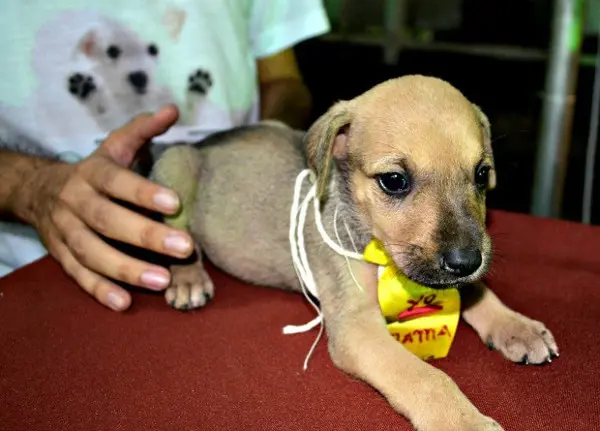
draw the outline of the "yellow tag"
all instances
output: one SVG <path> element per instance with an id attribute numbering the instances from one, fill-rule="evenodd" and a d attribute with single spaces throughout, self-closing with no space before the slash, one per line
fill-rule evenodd
<path id="1" fill-rule="evenodd" d="M 367 246 L 364 252 L 365 261 L 379 265 L 378 297 L 383 316 L 385 317 L 390 334 L 407 349 L 424 360 L 443 358 L 447 356 L 453 341 L 460 315 L 460 297 L 457 288 L 437 289 L 429 288 L 416 283 L 409 279 L 400 272 L 389 257 L 380 241 L 374 239 Z"/>

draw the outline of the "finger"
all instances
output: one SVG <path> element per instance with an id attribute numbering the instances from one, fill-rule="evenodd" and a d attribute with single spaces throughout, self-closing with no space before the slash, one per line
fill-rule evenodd
<path id="1" fill-rule="evenodd" d="M 173 105 L 167 105 L 159 111 L 154 114 L 142 114 L 137 116 L 120 128 L 113 131 L 108 136 L 98 148 L 96 154 L 101 155 L 110 159 L 122 166 L 129 166 L 133 161 L 138 150 L 149 140 L 164 133 L 177 121 L 178 115 L 178 109 Z"/>
<path id="2" fill-rule="evenodd" d="M 126 168 L 124 168 L 105 158 L 90 158 L 81 168 L 82 174 L 94 189 L 110 197 L 131 203 L 137 206 L 165 214 L 173 214 L 179 209 L 180 203 L 178 196 L 171 190 L 164 188 Z"/>
<path id="3" fill-rule="evenodd" d="M 164 224 L 154 221 L 112 202 L 90 189 L 89 192 L 80 197 L 78 207 L 74 209 L 86 225 L 106 237 L 146 249 L 180 258 L 187 258 L 193 251 L 192 240 L 186 233 L 171 228 Z"/>
<path id="4" fill-rule="evenodd" d="M 95 298 L 100 303 L 116 311 L 125 311 L 131 304 L 131 296 L 127 291 L 94 272 L 86 268 L 76 259 L 63 242 L 57 241 L 54 245 L 53 254 L 61 264 L 66 273 L 74 279 L 79 284 L 82 289 Z"/>
<path id="5" fill-rule="evenodd" d="M 72 213 L 65 212 L 57 216 L 59 225 L 62 226 L 63 240 L 77 261 L 86 268 L 102 276 L 129 284 L 154 290 L 162 290 L 169 286 L 170 280 L 170 274 L 168 270 L 156 265 L 152 265 L 127 255 L 115 249 L 102 240 Z"/>

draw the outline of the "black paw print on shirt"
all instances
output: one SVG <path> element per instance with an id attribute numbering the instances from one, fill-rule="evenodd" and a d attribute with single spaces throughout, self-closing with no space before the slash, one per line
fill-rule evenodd
<path id="1" fill-rule="evenodd" d="M 68 91 L 74 96 L 82 101 L 84 101 L 89 98 L 89 96 L 97 90 L 96 85 L 92 76 L 87 75 L 80 73 L 75 73 L 68 78 Z"/>
<path id="2" fill-rule="evenodd" d="M 213 85 L 212 79 L 208 71 L 202 69 L 198 69 L 190 75 L 188 79 L 188 89 L 190 92 L 197 93 L 204 96 Z"/>

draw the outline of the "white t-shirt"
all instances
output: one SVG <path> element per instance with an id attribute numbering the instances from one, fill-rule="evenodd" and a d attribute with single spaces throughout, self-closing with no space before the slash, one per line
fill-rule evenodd
<path id="1" fill-rule="evenodd" d="M 179 140 L 198 140 L 212 132 L 257 121 L 259 116 L 259 98 L 256 59 L 274 54 L 299 42 L 329 32 L 329 24 L 322 0 L 8 0 L 3 2 L 0 18 L 0 142 L 2 146 L 37 154 L 55 155 L 69 162 L 78 161 L 90 154 L 109 131 L 121 126 L 138 113 L 156 110 L 167 103 L 175 103 L 182 113 L 179 123 L 156 141 L 167 143 Z M 33 228 L 12 223 L 0 222 L 0 276 L 46 255 L 46 251 Z"/>

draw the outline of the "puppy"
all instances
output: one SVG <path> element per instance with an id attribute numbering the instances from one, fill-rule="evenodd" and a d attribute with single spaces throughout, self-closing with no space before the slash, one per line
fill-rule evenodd
<path id="1" fill-rule="evenodd" d="M 156 63 L 159 56 L 159 47 L 154 43 L 144 41 L 134 32 L 119 22 L 103 17 L 96 20 L 77 42 L 73 54 L 73 63 L 80 65 L 85 72 L 78 71 L 69 76 L 67 84 L 69 93 L 78 100 L 101 125 L 105 129 L 110 130 L 122 123 L 122 119 L 136 115 L 148 109 L 154 109 L 167 103 L 171 103 L 173 99 L 168 90 L 157 84 L 155 76 Z"/>
<path id="2" fill-rule="evenodd" d="M 335 239 L 334 222 L 345 222 L 349 230 L 340 229 L 341 246 L 351 251 L 353 243 L 361 252 L 373 236 L 381 240 L 399 268 L 411 279 L 437 289 L 459 284 L 464 308 L 462 316 L 487 344 L 493 346 L 511 361 L 541 365 L 558 353 L 555 341 L 544 325 L 509 309 L 481 281 L 491 261 L 492 245 L 486 230 L 486 191 L 494 188 L 496 182 L 488 119 L 453 86 L 434 77 L 408 76 L 384 82 L 352 100 L 337 103 L 313 124 L 306 134 L 269 122 L 212 135 L 199 145 L 181 145 L 168 149 L 154 166 L 152 178 L 178 192 L 183 200 L 181 213 L 165 220 L 169 225 L 189 231 L 197 243 L 197 260 L 187 265 L 174 266 L 172 284 L 166 292 L 166 301 L 177 309 L 201 307 L 214 295 L 214 287 L 202 264 L 203 255 L 230 274 L 251 283 L 299 291 L 301 287 L 292 262 L 288 233 L 295 178 L 307 165 L 314 171 L 323 224 L 330 237 Z M 305 231 L 307 253 L 315 278 L 332 360 L 341 370 L 371 385 L 386 397 L 392 407 L 421 431 L 458 430 L 502 430 L 500 424 L 480 413 L 447 375 L 409 352 L 389 334 L 380 310 L 377 295 L 377 267 L 362 261 L 351 261 L 351 269 L 363 289 L 357 288 L 344 258 L 325 245 L 315 225 L 314 214 L 309 211 Z M 302 189 L 302 197 L 308 192 L 308 184 Z"/>
<path id="3" fill-rule="evenodd" d="M 136 114 L 153 111 L 175 100 L 170 90 L 159 82 L 158 71 L 163 53 L 157 41 L 146 39 L 127 23 L 109 17 L 98 11 L 86 9 L 59 11 L 47 20 L 36 32 L 31 54 L 34 87 L 27 101 L 22 104 L 24 121 L 29 121 L 35 129 L 38 138 L 58 149 L 70 150 L 67 137 L 78 143 L 75 147 L 83 153 L 94 150 L 96 146 L 93 140 L 121 126 Z M 9 112 L 14 115 L 14 109 Z"/>

